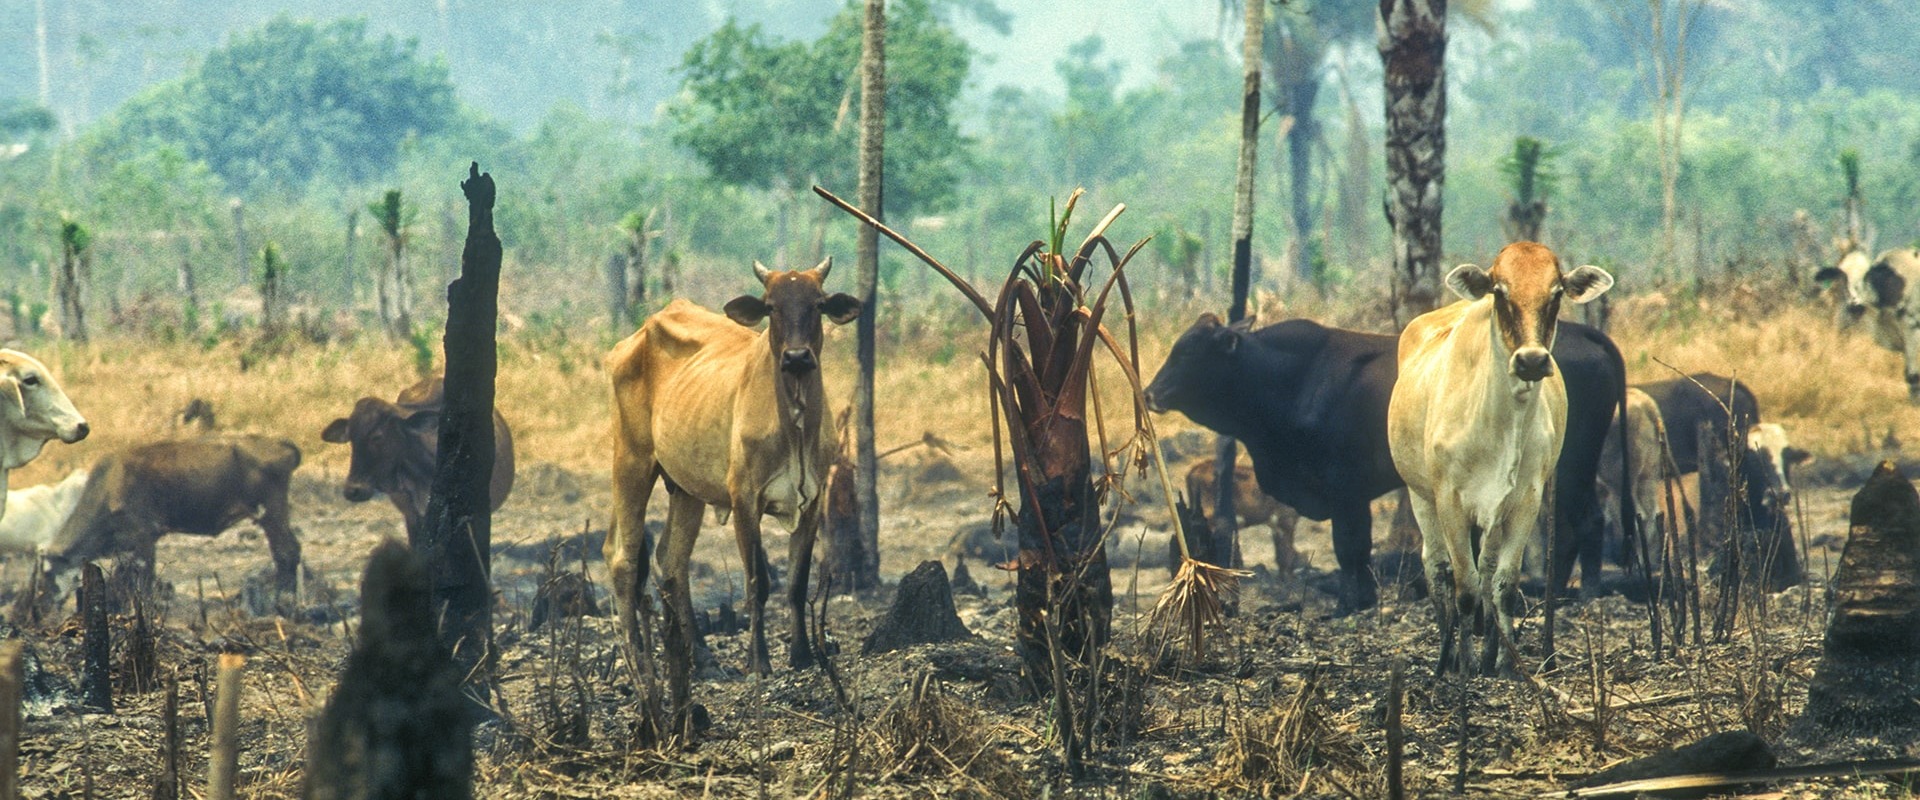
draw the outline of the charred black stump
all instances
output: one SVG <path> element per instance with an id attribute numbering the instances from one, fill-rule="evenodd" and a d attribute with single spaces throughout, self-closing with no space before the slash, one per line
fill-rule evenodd
<path id="1" fill-rule="evenodd" d="M 862 655 L 870 655 L 887 652 L 915 644 L 958 641 L 973 637 L 957 615 L 949 581 L 943 564 L 936 559 L 923 562 L 901 581 L 889 611 L 863 643 Z"/>
<path id="2" fill-rule="evenodd" d="M 1920 700 L 1920 495 L 1892 462 L 1882 462 L 1851 502 L 1850 534 L 1831 584 L 1833 608 L 1821 659 L 1810 686 L 1807 704 L 1792 733 L 1796 739 L 1819 741 L 1847 735 L 1866 735 L 1886 744 L 1913 743 L 1920 735 L 1920 715 L 1914 711 Z"/>
<path id="3" fill-rule="evenodd" d="M 359 640 L 310 741 L 305 796 L 311 800 L 359 800 L 363 798 L 472 798 L 472 731 L 478 715 L 461 690 L 462 673 L 439 638 L 432 603 L 432 590 L 425 570 L 408 548 L 391 540 L 379 546 L 370 558 L 362 585 L 363 606 Z"/>
<path id="4" fill-rule="evenodd" d="M 1749 731 L 1742 730 L 1717 733 L 1687 745 L 1663 751 L 1600 771 L 1578 782 L 1576 786 L 1587 787 L 1699 773 L 1732 773 L 1768 769 L 1776 765 L 1777 759 L 1767 742 Z M 1661 792 L 1662 797 L 1702 797 L 1715 789 L 1707 788 L 1691 794 Z"/>
<path id="5" fill-rule="evenodd" d="M 83 565 L 80 598 L 83 620 L 83 666 L 81 684 L 81 694 L 85 705 L 102 712 L 112 713 L 114 709 L 111 680 L 111 641 L 108 623 L 108 593 L 105 579 L 99 567 L 90 561 Z"/>

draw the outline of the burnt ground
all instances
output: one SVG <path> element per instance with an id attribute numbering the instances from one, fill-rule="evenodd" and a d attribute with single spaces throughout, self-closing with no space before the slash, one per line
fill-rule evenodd
<path id="1" fill-rule="evenodd" d="M 1146 618 L 1166 580 L 1164 514 L 1145 507 L 1112 536 L 1117 607 L 1102 730 L 1083 778 L 1066 775 L 1049 706 L 1028 697 L 1012 647 L 1011 575 L 949 547 L 957 532 L 978 529 L 989 509 L 984 489 L 935 457 L 891 461 L 883 477 L 883 577 L 892 582 L 926 558 L 965 564 L 984 592 L 955 598 L 973 640 L 862 658 L 854 655 L 891 594 L 833 598 L 824 605 L 843 702 L 824 670 L 741 676 L 743 633 L 710 636 L 720 666 L 695 682 L 695 696 L 714 720 L 696 747 L 665 751 L 632 746 L 633 692 L 610 616 L 528 630 L 536 591 L 557 548 L 562 570 L 585 570 L 604 611 L 609 606 L 597 549 L 611 501 L 604 474 L 575 474 L 550 464 L 527 464 L 494 526 L 503 719 L 479 729 L 478 795 L 493 797 L 835 797 L 851 789 L 873 796 L 1026 796 L 1177 797 L 1275 795 L 1383 797 L 1389 665 L 1406 662 L 1407 784 L 1416 797 L 1450 791 L 1458 757 L 1457 701 L 1467 696 L 1466 787 L 1471 796 L 1537 796 L 1604 767 L 1723 730 L 1751 729 L 1776 742 L 1801 707 L 1818 655 L 1824 608 L 1820 579 L 1845 537 L 1847 489 L 1802 488 L 1814 583 L 1751 605 L 1726 640 L 1652 658 L 1644 608 L 1616 594 L 1562 611 L 1559 668 L 1528 680 L 1434 678 L 1436 638 L 1428 603 L 1384 591 L 1380 609 L 1340 619 L 1323 590 L 1332 553 L 1324 525 L 1303 524 L 1298 541 L 1311 566 L 1284 581 L 1262 570 L 1246 582 L 1240 608 L 1198 661 L 1152 649 Z M 162 674 L 180 678 L 183 781 L 189 796 L 204 791 L 213 656 L 225 649 L 249 655 L 242 709 L 241 796 L 297 797 L 308 718 L 317 713 L 349 651 L 361 567 L 374 544 L 402 533 L 397 513 L 382 500 L 354 506 L 338 498 L 337 475 L 306 469 L 295 476 L 294 516 L 313 575 L 305 608 L 284 618 L 248 605 L 248 587 L 269 569 L 263 536 L 246 526 L 213 539 L 172 536 L 160 546 L 157 652 Z M 163 691 L 130 692 L 124 684 L 125 617 L 116 628 L 117 713 L 86 712 L 60 686 L 78 683 L 79 628 L 70 598 L 53 620 L 22 629 L 54 690 L 28 708 L 22 785 L 31 797 L 151 797 L 161 767 Z M 696 556 L 696 607 L 740 606 L 739 560 L 726 529 L 707 521 Z M 1780 748 L 1785 763 L 1874 755 L 1920 755 L 1914 743 L 1842 742 Z M 1863 779 L 1783 786 L 1785 797 L 1910 797 L 1909 788 Z M 788 613 L 776 593 L 767 626 L 777 668 L 784 660 Z M 1523 663 L 1540 663 L 1538 607 L 1522 628 Z M 1271 564 L 1266 535 L 1256 528 L 1244 537 L 1248 563 Z M 0 592 L 17 592 L 27 572 L 19 561 L 0 569 Z M 768 552 L 784 573 L 786 535 L 769 525 Z M 1384 531 L 1392 506 L 1378 505 L 1376 531 Z"/>

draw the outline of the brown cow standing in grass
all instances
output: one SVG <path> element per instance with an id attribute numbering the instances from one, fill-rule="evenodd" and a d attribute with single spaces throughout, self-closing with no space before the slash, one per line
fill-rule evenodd
<path id="1" fill-rule="evenodd" d="M 636 610 L 648 571 L 643 541 L 645 512 L 656 479 L 665 478 L 669 493 L 668 522 L 659 542 L 660 590 L 666 605 L 664 646 L 675 729 L 682 729 L 690 693 L 692 630 L 688 567 L 705 505 L 730 516 L 748 580 L 751 636 L 750 669 L 762 675 L 771 671 L 762 619 L 770 580 L 761 558 L 761 515 L 770 513 L 792 528 L 789 597 L 793 610 L 790 665 L 797 670 L 815 663 L 805 634 L 804 611 L 811 553 L 823 508 L 822 499 L 836 441 L 819 366 L 824 317 L 842 325 L 858 317 L 862 303 L 852 296 L 822 290 L 831 267 L 830 257 L 811 270 L 772 272 L 756 261 L 753 270 L 764 287 L 764 296 L 742 295 L 726 304 L 724 317 L 680 298 L 646 320 L 638 331 L 612 348 L 605 361 L 612 385 L 614 422 L 614 518 L 605 549 L 621 619 L 630 645 L 642 647 Z M 756 333 L 749 327 L 770 318 L 766 331 Z"/>
<path id="2" fill-rule="evenodd" d="M 444 377 L 437 375 L 421 380 L 400 393 L 393 403 L 373 396 L 358 399 L 349 417 L 333 420 L 320 434 L 325 442 L 351 445 L 350 467 L 343 486 L 343 497 L 354 503 L 363 502 L 384 492 L 402 515 L 409 543 L 415 543 L 426 514 L 436 463 L 440 415 L 444 404 Z M 490 508 L 497 511 L 508 497 L 514 482 L 514 457 L 511 430 L 496 408 L 494 415 L 495 456 L 490 486 Z"/>
<path id="3" fill-rule="evenodd" d="M 1486 631 L 1479 670 L 1488 674 L 1513 672 L 1512 653 L 1499 643 L 1515 634 L 1514 614 L 1519 605 L 1519 573 L 1548 481 L 1555 471 L 1567 429 L 1568 388 L 1551 354 L 1562 298 L 1581 304 L 1603 294 L 1614 282 L 1604 270 L 1588 265 L 1562 274 L 1558 257 L 1541 244 L 1520 241 L 1503 248 L 1490 271 L 1464 264 L 1447 275 L 1446 284 L 1464 300 L 1417 317 L 1403 330 L 1398 347 L 1399 376 L 1389 402 L 1388 433 L 1393 462 L 1406 482 L 1423 539 L 1425 568 L 1442 636 L 1437 672 L 1447 670 L 1456 659 L 1464 672 L 1468 626 L 1482 630 L 1490 619 L 1496 627 Z M 1461 634 L 1461 650 L 1454 651 L 1454 633 Z"/>
<path id="4" fill-rule="evenodd" d="M 200 437 L 135 446 L 104 457 L 93 466 L 77 504 L 46 549 L 49 574 L 60 580 L 89 560 L 111 555 L 131 555 L 144 576 L 152 574 L 158 537 L 170 532 L 215 536 L 243 520 L 254 520 L 265 534 L 274 563 L 277 586 L 289 592 L 294 588 L 300 561 L 300 546 L 289 523 L 288 488 L 291 474 L 301 463 L 301 453 L 294 443 L 283 438 L 241 434 Z"/>

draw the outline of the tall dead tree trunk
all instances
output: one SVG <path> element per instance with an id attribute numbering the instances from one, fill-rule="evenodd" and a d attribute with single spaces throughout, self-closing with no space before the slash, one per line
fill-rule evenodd
<path id="1" fill-rule="evenodd" d="M 359 276 L 355 270 L 358 251 L 357 243 L 359 210 L 355 208 L 348 211 L 346 222 L 344 262 L 343 271 L 346 283 L 346 300 L 350 307 L 360 299 L 357 290 Z"/>
<path id="2" fill-rule="evenodd" d="M 1391 229 L 1393 303 L 1396 325 L 1403 327 L 1415 317 L 1441 305 L 1442 296 L 1440 273 L 1444 176 L 1446 91 L 1445 66 L 1447 0 L 1379 0 L 1377 23 L 1378 47 L 1384 70 L 1386 133 L 1386 176 L 1389 188 L 1385 211 Z"/>
<path id="3" fill-rule="evenodd" d="M 1237 164 L 1234 215 L 1232 227 L 1233 246 L 1230 321 L 1236 323 L 1246 317 L 1252 272 L 1252 246 L 1255 181 L 1260 113 L 1260 74 L 1265 3 L 1260 0 L 1244 0 L 1243 85 L 1240 150 Z M 1233 468 L 1217 469 L 1215 511 L 1211 524 L 1212 544 L 1205 550 L 1232 566 L 1238 552 Z M 1216 440 L 1215 464 L 1231 466 L 1237 462 L 1237 445 L 1231 437 L 1221 436 Z"/>
<path id="4" fill-rule="evenodd" d="M 854 477 L 862 547 L 844 552 L 862 552 L 866 563 L 855 565 L 834 565 L 831 570 L 862 576 L 858 583 L 877 586 L 879 512 L 876 444 L 874 431 L 876 323 L 880 308 L 877 297 L 879 263 L 877 231 L 869 225 L 858 228 L 858 294 L 865 310 L 856 321 L 858 373 L 854 396 L 855 456 Z M 883 161 L 885 114 L 885 0 L 866 0 L 862 46 L 858 189 L 861 206 L 884 221 Z"/>
<path id="5" fill-rule="evenodd" d="M 262 339 L 271 340 L 277 337 L 284 331 L 285 303 L 282 286 L 283 265 L 280 260 L 276 244 L 270 240 L 263 248 L 259 287 L 262 299 L 262 311 L 260 326 Z"/>
<path id="6" fill-rule="evenodd" d="M 441 637 L 468 679 L 468 691 L 484 698 L 491 665 L 490 486 L 495 450 L 493 416 L 497 362 L 495 335 L 502 247 L 492 225 L 495 186 L 490 174 L 479 174 L 476 162 L 461 186 L 470 204 L 469 225 L 462 260 L 462 276 L 447 287 L 448 313 L 445 335 L 445 403 L 440 421 L 437 460 L 422 541 L 414 543 L 433 577 L 433 603 L 442 620 Z"/>
<path id="7" fill-rule="evenodd" d="M 1287 157 L 1290 201 L 1289 232 L 1289 268 L 1296 279 L 1317 283 L 1322 276 L 1316 274 L 1309 241 L 1313 227 L 1313 181 L 1311 160 L 1312 150 L 1321 133 L 1314 111 L 1321 85 L 1320 69 L 1326 52 L 1326 43 L 1306 16 L 1297 16 L 1277 25 L 1278 41 L 1273 44 L 1273 70 L 1278 103 L 1291 122 L 1283 139 Z"/>

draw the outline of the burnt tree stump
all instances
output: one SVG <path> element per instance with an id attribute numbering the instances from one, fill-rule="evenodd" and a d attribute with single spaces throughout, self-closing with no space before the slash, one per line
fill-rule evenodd
<path id="1" fill-rule="evenodd" d="M 461 187 L 470 204 L 469 227 L 462 257 L 462 274 L 447 287 L 448 315 L 443 340 L 445 353 L 444 402 L 438 433 L 437 462 L 421 541 L 412 543 L 432 575 L 433 608 L 445 610 L 440 636 L 470 679 L 470 688 L 478 697 L 486 697 L 492 650 L 490 564 L 491 538 L 491 481 L 495 450 L 493 418 L 497 356 L 495 337 L 502 245 L 494 229 L 492 214 L 496 193 L 491 175 L 479 173 L 475 162 Z"/>
<path id="2" fill-rule="evenodd" d="M 81 679 L 81 694 L 85 705 L 106 713 L 113 713 L 114 709 L 111 680 L 111 636 L 108 621 L 108 592 L 102 571 L 95 563 L 87 562 L 82 567 L 80 598 L 83 620 L 83 667 Z"/>
<path id="3" fill-rule="evenodd" d="M 825 577 L 833 592 L 854 593 L 875 589 L 877 572 L 869 567 L 870 558 L 860 528 L 860 508 L 853 461 L 841 452 L 829 469 L 822 525 L 826 546 L 823 562 Z"/>
<path id="4" fill-rule="evenodd" d="M 950 585 L 943 563 L 937 560 L 924 561 L 902 580 L 887 614 L 862 644 L 862 656 L 887 652 L 915 644 L 958 641 L 973 637 L 957 615 Z"/>
<path id="5" fill-rule="evenodd" d="M 1833 605 L 1821 660 L 1810 683 L 1808 701 L 1793 730 L 1795 738 L 1816 741 L 1851 735 L 1870 736 L 1881 742 L 1913 744 L 1920 737 L 1920 587 L 1920 495 L 1892 462 L 1883 461 L 1852 500 L 1849 537 L 1832 580 Z"/>
<path id="6" fill-rule="evenodd" d="M 438 636 L 430 581 L 420 561 L 399 542 L 389 541 L 376 548 L 368 562 L 362 585 L 363 608 L 360 638 L 310 740 L 304 795 L 309 800 L 362 800 L 368 798 L 461 799 L 472 797 L 472 732 L 477 716 L 461 688 L 463 674 Z"/>

